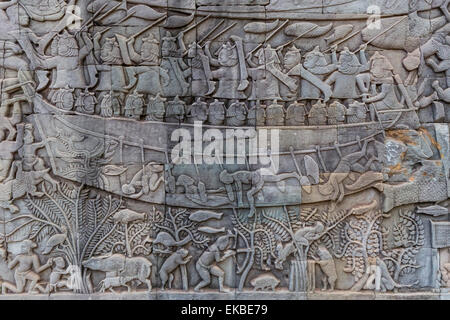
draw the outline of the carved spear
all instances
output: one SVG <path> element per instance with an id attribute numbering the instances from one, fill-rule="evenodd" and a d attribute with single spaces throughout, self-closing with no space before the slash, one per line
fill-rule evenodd
<path id="1" fill-rule="evenodd" d="M 408 16 L 404 16 L 403 18 L 396 22 L 391 26 L 382 32 L 371 39 L 364 44 L 367 45 L 368 45 L 375 40 L 389 31 L 399 24 L 407 18 L 408 18 Z M 352 53 L 356 53 L 360 51 L 362 49 L 360 48 L 354 52 Z"/>
<path id="2" fill-rule="evenodd" d="M 164 16 L 160 18 L 153 23 L 143 29 L 137 33 L 128 38 L 127 41 L 128 42 L 133 39 L 136 38 L 147 31 L 148 30 L 154 27 L 159 24 L 167 18 L 167 15 L 164 15 Z"/>
<path id="3" fill-rule="evenodd" d="M 283 45 L 280 45 L 276 50 L 278 51 L 293 43 L 294 43 L 304 36 L 313 31 L 320 26 L 316 25 L 315 26 L 303 33 L 294 39 L 290 41 Z"/>
<path id="4" fill-rule="evenodd" d="M 265 41 L 265 42 L 260 44 L 247 55 L 247 58 L 251 56 L 254 53 L 260 49 L 263 45 L 269 41 L 283 28 L 291 21 L 288 18 L 287 20 L 269 35 Z"/>

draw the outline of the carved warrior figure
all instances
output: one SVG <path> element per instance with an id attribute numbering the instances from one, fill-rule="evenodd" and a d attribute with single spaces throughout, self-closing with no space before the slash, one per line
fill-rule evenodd
<path id="1" fill-rule="evenodd" d="M 183 39 L 184 35 L 181 31 L 177 37 L 173 37 L 168 30 L 162 40 L 161 48 L 162 56 L 160 67 L 168 73 L 168 81 L 163 86 L 163 91 L 165 97 L 184 97 L 190 94 L 190 86 L 187 80 L 191 74 L 191 70 L 187 64 L 183 60 L 183 55 L 186 50 Z"/>
<path id="2" fill-rule="evenodd" d="M 215 99 L 214 102 L 210 103 L 209 107 L 208 118 L 208 122 L 212 125 L 223 125 L 225 120 L 225 115 L 226 111 L 225 104 L 219 100 Z"/>
<path id="3" fill-rule="evenodd" d="M 367 74 L 361 74 L 369 70 L 369 65 L 365 53 L 365 45 L 362 45 L 360 52 L 360 62 L 355 54 L 351 52 L 346 46 L 341 53 L 338 62 L 338 70 L 332 73 L 330 77 L 326 80 L 326 84 L 333 85 L 333 91 L 332 98 L 347 100 L 358 99 L 362 93 L 367 93 L 369 78 Z M 333 61 L 337 61 L 337 57 L 333 57 Z M 337 55 L 333 50 L 333 56 Z M 361 93 L 358 92 L 358 88 Z"/>
<path id="4" fill-rule="evenodd" d="M 304 104 L 296 102 L 291 104 L 290 104 L 286 112 L 286 125 L 289 126 L 304 126 L 305 124 L 306 117 L 308 114 L 305 104 Z"/>
<path id="5" fill-rule="evenodd" d="M 234 236 L 230 231 L 227 235 L 219 237 L 214 244 L 210 245 L 200 256 L 196 263 L 196 269 L 201 279 L 200 283 L 198 283 L 194 290 L 197 291 L 211 284 L 211 275 L 218 277 L 219 287 L 219 292 L 227 292 L 224 288 L 224 280 L 225 272 L 216 264 L 222 262 L 235 255 L 235 251 L 231 250 L 227 250 L 231 244 L 231 240 Z"/>
<path id="6" fill-rule="evenodd" d="M 31 281 L 28 292 L 29 294 L 40 292 L 45 292 L 45 289 L 38 283 L 41 278 L 39 274 L 43 271 L 51 267 L 53 260 L 49 259 L 45 265 L 41 265 L 37 254 L 33 252 L 37 245 L 32 240 L 25 240 L 22 244 L 23 252 L 16 256 L 12 261 L 8 263 L 8 268 L 12 270 L 15 268 L 14 273 L 15 285 L 9 282 L 5 281 L 2 284 L 2 294 L 6 294 L 8 289 L 9 290 L 15 293 L 23 293 L 26 287 L 27 281 Z M 35 289 L 39 290 L 36 292 Z"/>
<path id="7" fill-rule="evenodd" d="M 247 119 L 248 110 L 246 104 L 243 102 L 238 101 L 240 100 L 235 100 L 229 107 L 226 112 L 226 124 L 229 126 L 239 127 L 245 125 L 246 117 Z"/>
<path id="8" fill-rule="evenodd" d="M 150 98 L 147 107 L 146 112 L 146 116 L 145 120 L 163 122 L 166 112 L 166 103 L 167 99 L 161 97 L 160 93 L 158 93 L 155 98 Z"/>
<path id="9" fill-rule="evenodd" d="M 186 111 L 186 115 L 188 122 L 189 123 L 200 122 L 202 123 L 206 121 L 208 117 L 208 104 L 200 99 L 202 98 L 197 98 L 197 99 L 192 105 L 188 106 Z"/>
<path id="10" fill-rule="evenodd" d="M 229 41 L 222 46 L 218 53 L 217 59 L 213 57 L 210 51 L 211 42 L 207 42 L 205 46 L 205 54 L 209 57 L 211 66 L 219 68 L 212 71 L 212 79 L 218 79 L 218 87 L 213 96 L 214 98 L 223 99 L 247 99 L 243 91 L 249 86 L 248 77 L 248 73 L 244 55 L 242 39 L 236 36 L 232 36 Z"/>
<path id="11" fill-rule="evenodd" d="M 292 96 L 292 100 L 301 99 L 309 99 L 313 100 L 323 98 L 326 103 L 329 100 L 332 94 L 330 85 L 324 82 L 324 77 L 336 69 L 334 64 L 328 66 L 325 56 L 316 48 L 311 52 L 306 55 L 304 65 L 301 64 L 301 55 L 299 50 L 294 46 L 288 50 L 285 56 L 284 63 L 288 75 L 294 77 L 300 77 L 300 82 L 297 86 L 297 94 Z M 291 96 L 289 93 L 287 97 Z"/>
<path id="12" fill-rule="evenodd" d="M 168 71 L 159 66 L 161 62 L 159 41 L 155 38 L 153 34 L 151 34 L 142 40 L 141 50 L 139 55 L 134 49 L 135 38 L 126 39 L 125 37 L 120 36 L 121 43 L 126 43 L 128 50 L 122 50 L 122 55 L 130 56 L 127 60 L 131 65 L 133 62 L 137 65 L 132 67 L 127 67 L 127 74 L 130 78 L 130 82 L 126 89 L 133 88 L 135 85 L 135 90 L 143 94 L 155 95 L 163 93 L 163 86 L 169 85 L 170 80 Z M 122 48 L 126 47 L 122 44 Z"/>
<path id="13" fill-rule="evenodd" d="M 214 81 L 210 66 L 210 61 L 208 57 L 201 46 L 195 42 L 189 45 L 188 54 L 188 63 L 192 71 L 191 79 L 192 93 L 193 96 L 208 96 L 212 94 L 216 89 L 216 85 Z"/>
<path id="14" fill-rule="evenodd" d="M 362 97 L 365 103 L 371 103 L 380 121 L 384 123 L 391 122 L 390 126 L 394 125 L 397 128 L 409 128 L 416 129 L 421 126 L 408 92 L 404 86 L 400 76 L 393 74 L 393 67 L 387 58 L 383 56 L 378 52 L 376 52 L 370 59 L 370 73 L 372 86 L 371 87 L 371 97 Z M 406 106 L 398 100 L 395 90 L 397 86 L 399 88 L 403 96 L 402 100 L 406 102 Z M 381 86 L 381 92 L 377 93 L 377 86 Z M 413 110 L 403 110 L 407 107 Z M 402 110 L 397 112 L 394 110 Z"/>
<path id="15" fill-rule="evenodd" d="M 280 60 L 277 51 L 267 44 L 264 48 L 262 48 L 255 54 L 258 60 L 258 63 L 253 62 L 251 54 L 246 60 L 251 68 L 248 69 L 248 75 L 253 79 L 252 84 L 252 92 L 248 100 L 259 100 L 263 101 L 268 100 L 281 100 L 280 91 L 280 82 L 286 85 L 292 92 L 296 92 L 297 85 L 295 81 L 283 73 Z"/>
<path id="16" fill-rule="evenodd" d="M 51 96 L 56 90 L 68 87 L 72 89 L 83 89 L 87 88 L 86 80 L 84 74 L 83 67 L 83 61 L 94 48 L 91 41 L 86 41 L 88 44 L 80 49 L 76 38 L 65 30 L 61 35 L 56 35 L 51 45 L 51 57 L 37 57 L 35 60 L 37 64 L 37 67 L 49 70 L 56 69 L 56 77 L 52 79 L 50 87 L 52 90 Z"/>

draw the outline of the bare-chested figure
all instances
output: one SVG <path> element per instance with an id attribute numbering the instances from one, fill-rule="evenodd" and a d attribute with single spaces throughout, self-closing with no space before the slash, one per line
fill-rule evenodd
<path id="1" fill-rule="evenodd" d="M 345 192 L 343 182 L 350 174 L 351 172 L 355 172 L 364 173 L 369 169 L 373 162 L 379 160 L 374 156 L 371 157 L 364 166 L 361 165 L 357 162 L 360 160 L 367 157 L 367 147 L 370 141 L 376 141 L 372 138 L 365 141 L 362 147 L 361 151 L 350 154 L 342 157 L 337 167 L 334 172 L 330 176 L 328 182 L 319 186 L 319 192 L 323 195 L 328 195 L 333 193 L 332 199 L 337 200 L 338 203 L 342 201 L 345 195 Z M 338 153 L 340 154 L 338 147 L 337 149 Z"/>
<path id="2" fill-rule="evenodd" d="M 0 182 L 3 182 L 8 175 L 11 168 L 11 165 L 14 159 L 14 153 L 18 151 L 23 145 L 24 127 L 22 124 L 17 124 L 17 133 L 15 141 L 4 141 L 0 142 Z"/>
<path id="3" fill-rule="evenodd" d="M 247 184 L 252 186 L 250 190 L 247 193 L 247 197 L 250 207 L 249 217 L 252 217 L 256 211 L 254 198 L 257 193 L 263 189 L 265 182 L 274 182 L 278 183 L 278 187 L 283 191 L 283 181 L 290 178 L 296 178 L 300 182 L 301 177 L 296 172 L 276 175 L 263 175 L 260 170 L 254 171 L 238 171 L 234 173 L 230 173 L 225 170 L 220 173 L 220 181 L 225 184 L 226 191 L 230 201 L 235 201 L 234 191 L 232 186 L 235 185 L 237 194 L 238 204 L 239 208 L 244 206 L 243 199 L 243 184 Z"/>
<path id="4" fill-rule="evenodd" d="M 218 238 L 215 243 L 209 246 L 202 254 L 197 261 L 196 265 L 196 269 L 202 279 L 198 285 L 196 286 L 194 290 L 197 291 L 211 283 L 211 275 L 218 277 L 219 287 L 219 292 L 225 292 L 223 282 L 224 284 L 224 277 L 225 273 L 216 263 L 222 262 L 234 255 L 235 255 L 235 251 L 229 250 L 225 252 L 223 256 L 220 254 L 230 246 L 230 239 L 235 236 L 230 232 L 226 235 Z"/>
<path id="5" fill-rule="evenodd" d="M 33 249 L 38 246 L 31 240 L 25 240 L 23 243 L 23 247 L 25 252 L 18 255 L 8 264 L 8 268 L 11 269 L 15 268 L 14 275 L 16 285 L 6 281 L 2 283 L 2 294 L 6 294 L 8 289 L 9 290 L 15 293 L 23 293 L 27 284 L 27 280 L 31 281 L 28 292 L 30 294 L 35 293 L 34 289 L 37 288 L 41 292 L 45 292 L 45 288 L 38 284 L 40 277 L 38 274 L 52 266 L 52 259 L 49 259 L 46 264 L 42 265 L 40 263 L 38 255 L 33 252 Z"/>

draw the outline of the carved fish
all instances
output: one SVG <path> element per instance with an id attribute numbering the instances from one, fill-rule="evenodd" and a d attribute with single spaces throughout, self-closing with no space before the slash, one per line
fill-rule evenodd
<path id="1" fill-rule="evenodd" d="M 248 23 L 248 24 L 244 26 L 244 31 L 248 33 L 252 33 L 259 34 L 267 33 L 272 31 L 278 26 L 279 22 L 279 20 L 277 20 L 272 23 L 260 22 L 256 22 Z"/>
<path id="2" fill-rule="evenodd" d="M 285 29 L 284 33 L 289 36 L 299 36 L 312 29 L 316 25 L 312 23 L 306 22 L 302 22 L 300 23 L 295 23 L 289 26 Z M 320 26 L 309 32 L 302 37 L 306 38 L 313 38 L 321 36 L 329 32 L 332 28 L 333 24 L 331 23 L 328 25 L 324 26 Z"/>
<path id="3" fill-rule="evenodd" d="M 446 207 L 444 207 L 437 205 L 433 205 L 435 206 L 422 207 L 418 207 L 417 209 L 417 213 L 429 215 L 437 217 L 446 215 L 450 212 L 449 211 Z"/>
<path id="4" fill-rule="evenodd" d="M 144 221 L 146 214 L 147 213 L 140 213 L 127 209 L 126 209 L 118 211 L 113 217 L 113 220 L 124 224 L 131 222 L 138 221 Z"/>
<path id="5" fill-rule="evenodd" d="M 342 39 L 348 35 L 353 31 L 354 27 L 354 26 L 349 24 L 347 25 L 342 25 L 335 28 L 334 32 L 331 36 L 324 38 L 328 45 L 329 44 L 341 39 Z"/>
<path id="6" fill-rule="evenodd" d="M 223 227 L 219 229 L 211 227 L 199 227 L 198 230 L 202 232 L 211 234 L 222 233 L 226 231 L 225 227 Z"/>
<path id="7" fill-rule="evenodd" d="M 219 220 L 222 218 L 223 214 L 224 213 L 218 213 L 211 211 L 207 211 L 201 210 L 203 211 L 197 211 L 192 213 L 189 217 L 190 220 L 196 222 L 203 222 L 211 219 L 215 219 Z"/>
<path id="8" fill-rule="evenodd" d="M 168 17 L 166 22 L 163 26 L 164 28 L 171 29 L 181 28 L 186 26 L 191 23 L 194 19 L 195 17 L 195 13 L 194 13 L 189 16 L 185 16 L 177 15 Z"/>

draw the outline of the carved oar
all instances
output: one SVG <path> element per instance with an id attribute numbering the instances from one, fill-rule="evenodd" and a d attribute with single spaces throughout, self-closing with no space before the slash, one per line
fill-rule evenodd
<path id="1" fill-rule="evenodd" d="M 389 31 L 402 22 L 407 18 L 408 18 L 408 16 L 404 16 L 403 18 L 396 22 L 391 26 L 371 39 L 364 44 L 367 45 L 368 45 L 375 40 Z M 360 51 L 362 49 L 360 48 L 354 52 L 352 53 L 356 53 Z"/>
<path id="2" fill-rule="evenodd" d="M 133 35 L 129 38 L 127 39 L 127 43 L 128 42 L 133 39 L 136 38 L 147 31 L 148 30 L 154 27 L 159 24 L 166 19 L 167 16 L 165 15 L 157 20 L 153 23 L 143 29 L 137 33 Z"/>
<path id="3" fill-rule="evenodd" d="M 304 36 L 313 31 L 320 26 L 316 25 L 315 26 L 305 32 L 294 39 L 290 41 L 283 45 L 281 45 L 276 49 L 277 51 L 281 50 L 286 47 L 293 43 L 294 43 Z"/>
<path id="4" fill-rule="evenodd" d="M 286 21 L 282 23 L 279 27 L 270 34 L 265 41 L 265 42 L 260 44 L 250 52 L 248 52 L 250 53 L 246 56 L 249 57 L 255 53 L 257 51 L 266 43 L 272 39 L 277 33 L 287 25 L 290 21 L 288 18 Z"/>

